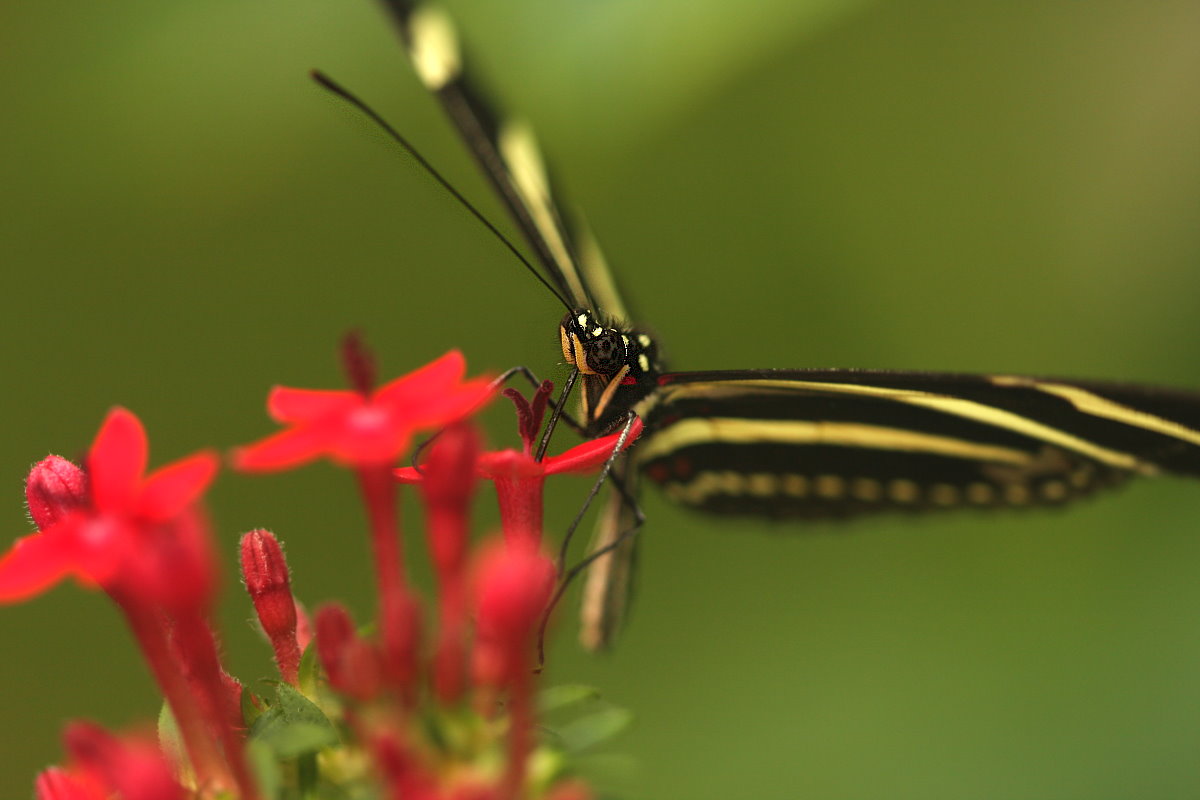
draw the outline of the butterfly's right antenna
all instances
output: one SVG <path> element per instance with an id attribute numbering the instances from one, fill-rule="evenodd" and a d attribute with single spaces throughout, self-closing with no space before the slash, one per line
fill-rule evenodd
<path id="1" fill-rule="evenodd" d="M 379 114 L 358 97 L 319 70 L 314 70 L 309 74 L 318 85 L 352 105 L 371 120 L 392 139 L 507 248 L 564 306 L 570 313 L 575 310 L 502 232 L 491 222 L 423 157 L 415 147 Z"/>

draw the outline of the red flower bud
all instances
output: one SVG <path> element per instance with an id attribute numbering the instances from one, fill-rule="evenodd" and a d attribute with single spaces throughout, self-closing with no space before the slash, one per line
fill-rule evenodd
<path id="1" fill-rule="evenodd" d="M 515 542 L 499 546 L 493 545 L 485 554 L 480 566 L 477 593 L 478 623 L 481 635 L 500 642 L 512 642 L 532 637 L 549 600 L 555 577 L 553 562 L 535 547 L 521 542 Z"/>
<path id="2" fill-rule="evenodd" d="M 39 774 L 35 781 L 35 793 L 37 800 L 105 800 L 105 791 L 83 776 L 73 774 L 59 767 L 50 767 Z"/>
<path id="3" fill-rule="evenodd" d="M 464 423 L 448 427 L 433 445 L 429 458 L 424 466 L 425 480 L 420 484 L 425 503 L 429 511 L 428 531 L 431 553 L 441 582 L 461 573 L 465 563 L 467 540 L 469 505 L 476 484 L 475 467 L 480 450 L 478 434 L 472 426 Z"/>
<path id="4" fill-rule="evenodd" d="M 421 641 L 421 609 L 416 597 L 406 590 L 402 589 L 390 593 L 382 599 L 380 614 L 382 652 L 384 668 L 388 681 L 410 699 L 415 696 L 418 667 L 418 658 Z"/>
<path id="5" fill-rule="evenodd" d="M 64 746 L 81 769 L 111 792 L 127 800 L 183 800 L 183 790 L 175 780 L 171 768 L 162 753 L 152 742 L 135 739 L 121 739 L 88 721 L 69 724 L 64 734 Z"/>
<path id="6" fill-rule="evenodd" d="M 484 555 L 479 568 L 476 593 L 477 599 L 478 651 L 475 659 L 476 667 L 504 682 L 511 681 L 516 670 L 525 669 L 525 661 L 554 586 L 555 570 L 552 561 L 531 544 L 520 540 L 500 545 L 493 545 Z"/>
<path id="7" fill-rule="evenodd" d="M 388 790 L 388 797 L 397 800 L 439 800 L 442 796 L 437 788 L 435 779 L 415 752 L 392 731 L 380 731 L 374 735 L 370 744 L 375 763 Z"/>
<path id="8" fill-rule="evenodd" d="M 307 649 L 314 636 L 313 623 L 303 603 L 298 600 L 294 600 L 295 612 L 297 618 L 296 635 L 297 643 L 302 653 Z"/>
<path id="9" fill-rule="evenodd" d="M 424 479 L 420 485 L 428 512 L 427 527 L 429 545 L 439 582 L 439 631 L 432 661 L 434 690 L 441 701 L 448 703 L 457 701 L 465 688 L 466 630 L 465 572 L 468 538 L 470 502 L 476 483 L 475 469 L 479 451 L 479 437 L 476 429 L 464 422 L 447 428 L 437 440 L 423 469 Z"/>
<path id="10" fill-rule="evenodd" d="M 295 601 L 291 591 L 288 567 L 279 543 L 269 531 L 258 529 L 243 535 L 240 545 L 242 576 L 260 622 L 274 650 L 276 662 L 283 680 L 294 686 L 298 680 L 298 670 L 301 653 L 297 638 L 297 621 Z"/>
<path id="11" fill-rule="evenodd" d="M 378 692 L 381 685 L 381 670 L 378 654 L 370 644 L 357 635 L 352 618 L 343 606 L 331 603 L 323 606 L 317 610 L 315 621 L 318 658 L 332 687 L 360 701 L 371 700 Z"/>
<path id="12" fill-rule="evenodd" d="M 59 456 L 49 455 L 31 469 L 26 482 L 26 499 L 30 515 L 39 530 L 48 528 L 60 521 L 74 511 L 86 508 L 90 503 L 86 473 L 77 465 Z"/>
<path id="13" fill-rule="evenodd" d="M 475 469 L 477 457 L 480 451 L 479 436 L 474 427 L 466 423 L 457 423 L 445 428 L 432 445 L 429 457 L 422 469 L 425 474 L 422 489 L 426 504 L 431 507 L 449 506 L 461 509 L 469 502 L 476 482 Z"/>

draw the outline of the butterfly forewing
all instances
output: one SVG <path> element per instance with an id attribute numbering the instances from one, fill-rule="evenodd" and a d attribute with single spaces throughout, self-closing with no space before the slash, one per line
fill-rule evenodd
<path id="1" fill-rule="evenodd" d="M 438 5 L 403 0 L 383 0 L 396 23 L 419 78 L 439 100 L 553 282 L 570 303 L 576 308 L 603 309 L 606 314 L 625 320 L 625 305 L 598 245 L 578 216 L 568 214 L 542 157 L 531 126 L 495 107 L 467 69 L 467 61 L 452 21 Z"/>

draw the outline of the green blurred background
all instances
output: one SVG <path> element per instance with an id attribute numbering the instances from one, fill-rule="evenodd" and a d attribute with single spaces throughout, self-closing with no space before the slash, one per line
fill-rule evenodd
<path id="1" fill-rule="evenodd" d="M 1125 378 L 1200 388 L 1200 4 L 1111 2 L 919 3 L 675 0 L 462 0 L 450 3 L 496 92 L 534 120 L 546 150 L 592 222 L 641 313 L 678 367 L 849 366 L 1001 371 Z M 558 378 L 557 305 L 493 240 L 356 115 L 311 86 L 305 71 L 320 66 L 367 97 L 497 220 L 500 212 L 434 104 L 419 88 L 380 12 L 367 0 L 170 3 L 118 0 L 101 4 L 5 4 L 0 12 L 0 240 L 5 423 L 0 434 L 0 506 L 9 538 L 28 531 L 20 489 L 27 466 L 48 452 L 81 453 L 111 403 L 132 407 L 149 426 L 155 463 L 268 433 L 262 400 L 269 385 L 338 386 L 334 344 L 346 328 L 362 327 L 393 374 L 458 345 L 478 370 L 523 363 Z M 566 617 L 550 658 L 551 680 L 591 682 L 638 717 L 618 746 L 638 767 L 616 781 L 633 798 L 1182 798 L 1200 795 L 1200 486 L 1161 480 L 1061 513 L 880 520 L 811 530 L 699 519 L 650 495 L 636 618 L 617 652 L 603 658 L 582 655 Z M 158 700 L 118 617 L 99 597 L 69 587 L 0 614 L 0 797 L 27 797 L 34 770 L 60 758 L 59 727 L 74 716 L 122 726 L 154 716 Z M 371 605 L 359 513 L 346 475 L 321 466 L 267 479 L 225 475 L 210 496 L 227 565 L 238 531 L 265 524 L 287 540 L 298 592 L 310 602 L 341 596 L 363 617 Z M 231 590 L 221 612 L 229 664 L 245 679 L 267 672 L 267 653 L 247 623 L 248 604 Z M 583 487 L 563 489 L 547 517 L 561 528 Z"/>

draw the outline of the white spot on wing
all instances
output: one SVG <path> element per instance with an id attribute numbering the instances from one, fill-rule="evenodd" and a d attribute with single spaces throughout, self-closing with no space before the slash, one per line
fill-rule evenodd
<path id="1" fill-rule="evenodd" d="M 430 6 L 423 6 L 413 13 L 410 21 L 411 43 L 410 57 L 418 76 L 428 89 L 435 91 L 439 90 L 458 75 L 461 69 L 461 62 L 455 30 L 452 21 L 441 9 Z"/>

